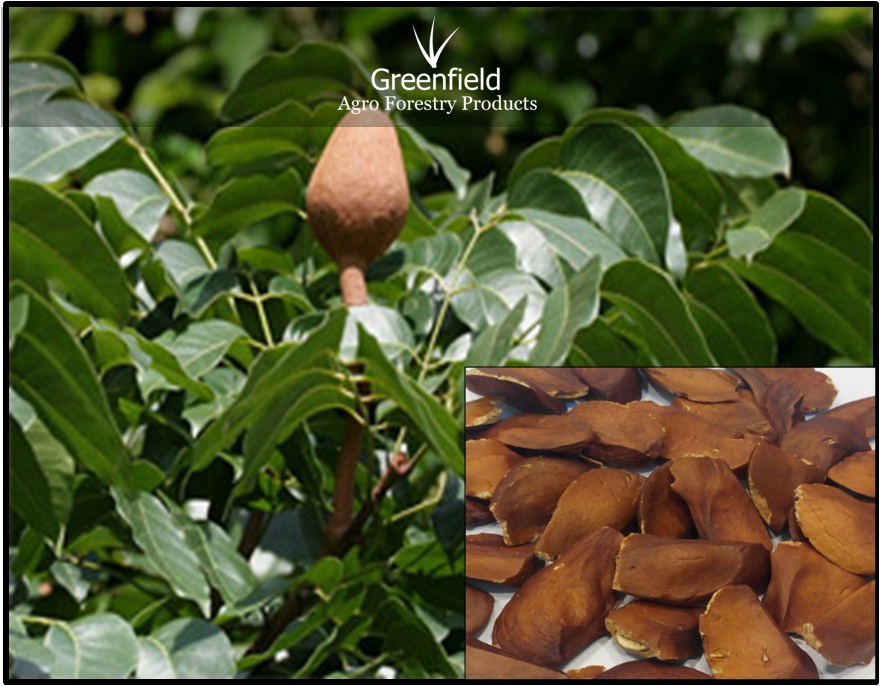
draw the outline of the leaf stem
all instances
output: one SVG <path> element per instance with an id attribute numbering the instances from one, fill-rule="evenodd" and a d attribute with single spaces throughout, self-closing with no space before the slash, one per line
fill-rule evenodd
<path id="1" fill-rule="evenodd" d="M 256 308 L 266 342 L 269 347 L 274 347 L 274 342 L 269 322 L 263 304 L 263 300 L 252 278 L 248 276 L 249 285 L 253 297 L 252 301 Z"/>

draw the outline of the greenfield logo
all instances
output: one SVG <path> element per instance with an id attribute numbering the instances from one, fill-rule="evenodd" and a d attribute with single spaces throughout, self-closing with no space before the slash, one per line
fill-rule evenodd
<path id="1" fill-rule="evenodd" d="M 432 20 L 431 30 L 429 40 L 429 52 L 426 52 L 420 40 L 417 32 L 414 26 L 413 27 L 414 32 L 419 47 L 423 55 L 432 68 L 436 68 L 439 57 L 445 47 L 449 41 L 457 31 L 458 28 L 455 29 L 439 48 L 436 53 L 434 52 L 433 43 L 434 24 L 435 20 Z"/>

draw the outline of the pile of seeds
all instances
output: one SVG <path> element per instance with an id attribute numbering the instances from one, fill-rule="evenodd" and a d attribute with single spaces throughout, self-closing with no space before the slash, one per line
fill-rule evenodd
<path id="1" fill-rule="evenodd" d="M 468 679 L 698 679 L 710 676 L 680 663 L 704 655 L 715 679 L 816 679 L 817 664 L 788 634 L 799 636 L 833 666 L 868 664 L 874 656 L 876 639 L 876 459 L 868 441 L 875 436 L 875 397 L 865 398 L 830 409 L 838 393 L 828 377 L 814 369 L 590 368 L 475 368 L 467 370 L 466 387 L 483 398 L 467 403 L 466 484 L 468 526 L 497 522 L 503 534 L 475 533 L 466 539 L 466 577 L 517 589 L 493 623 L 491 645 L 476 638 L 493 614 L 494 598 L 484 590 L 468 585 L 466 675 Z M 598 638 L 609 634 L 634 660 L 607 670 L 598 666 L 562 672 L 564 665 Z M 671 401 L 668 406 L 641 399 L 648 383 Z M 519 411 L 502 420 L 502 406 Z"/>

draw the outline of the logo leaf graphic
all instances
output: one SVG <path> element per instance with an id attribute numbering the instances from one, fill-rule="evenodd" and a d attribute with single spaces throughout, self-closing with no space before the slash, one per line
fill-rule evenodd
<path id="1" fill-rule="evenodd" d="M 436 68 L 439 57 L 445 47 L 454 34 L 458 31 L 457 27 L 447 38 L 435 54 L 433 46 L 434 20 L 432 22 L 431 30 L 429 38 L 429 52 L 426 52 L 420 40 L 417 32 L 414 26 L 413 27 L 418 45 L 423 55 L 432 68 Z"/>

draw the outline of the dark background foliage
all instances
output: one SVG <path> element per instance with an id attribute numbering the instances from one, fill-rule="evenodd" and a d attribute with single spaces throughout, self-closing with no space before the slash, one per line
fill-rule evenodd
<path id="1" fill-rule="evenodd" d="M 371 68 L 386 66 L 400 72 L 420 70 L 425 65 L 413 37 L 413 24 L 425 35 L 435 16 L 438 43 L 458 28 L 448 48 L 462 68 L 501 67 L 505 97 L 530 97 L 541 102 L 537 112 L 456 117 L 456 126 L 449 127 L 444 115 L 409 117 L 421 127 L 446 126 L 431 129 L 432 140 L 446 146 L 477 179 L 496 170 L 503 185 L 515 158 L 530 144 L 565 127 L 587 108 L 602 106 L 629 108 L 661 121 L 679 111 L 719 103 L 738 104 L 760 112 L 772 120 L 793 149 L 793 180 L 836 197 L 872 225 L 873 158 L 865 152 L 872 148 L 873 10 L 868 7 L 792 7 L 611 10 L 520 8 L 352 8 L 344 11 L 301 7 L 264 9 L 183 7 L 171 9 L 86 8 L 78 10 L 11 8 L 9 55 L 50 51 L 65 57 L 84 75 L 89 95 L 127 115 L 138 127 L 155 127 L 152 142 L 178 172 L 186 172 L 196 190 L 204 172 L 199 148 L 220 125 L 217 115 L 223 96 L 250 65 L 267 50 L 286 50 L 304 39 L 339 40 Z"/>

